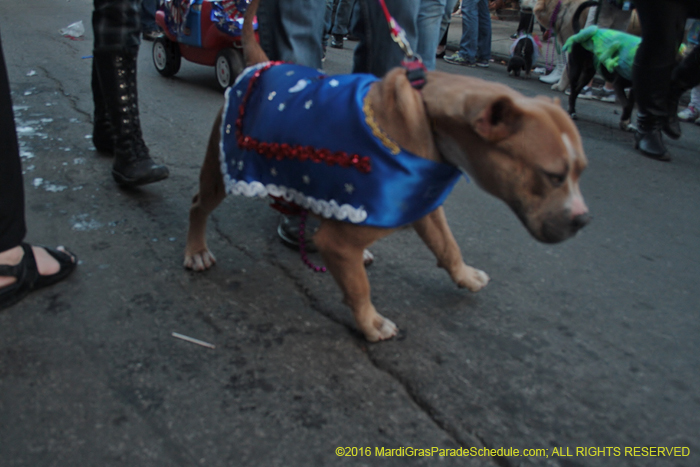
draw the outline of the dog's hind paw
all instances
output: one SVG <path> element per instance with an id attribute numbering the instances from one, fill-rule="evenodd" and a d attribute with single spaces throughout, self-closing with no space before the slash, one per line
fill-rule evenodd
<path id="1" fill-rule="evenodd" d="M 484 288 L 490 280 L 489 276 L 485 272 L 463 264 L 463 267 L 459 274 L 455 279 L 456 284 L 461 288 L 466 288 L 472 292 L 476 292 Z"/>
<path id="2" fill-rule="evenodd" d="M 197 271 L 203 271 L 212 267 L 216 263 L 216 259 L 212 253 L 207 249 L 203 250 L 193 254 L 186 253 L 183 265 L 186 269 Z"/>

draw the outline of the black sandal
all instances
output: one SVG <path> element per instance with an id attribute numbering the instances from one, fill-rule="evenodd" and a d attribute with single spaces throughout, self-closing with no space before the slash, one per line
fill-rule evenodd
<path id="1" fill-rule="evenodd" d="M 65 253 L 61 251 L 37 245 L 48 253 L 59 263 L 60 269 L 55 274 L 47 275 L 40 275 L 31 245 L 23 243 L 21 245 L 24 251 L 24 255 L 20 263 L 14 266 L 0 265 L 0 276 L 9 276 L 17 278 L 16 282 L 0 289 L 0 310 L 16 304 L 32 291 L 57 283 L 72 273 L 77 264 L 77 257 L 71 253 Z"/>

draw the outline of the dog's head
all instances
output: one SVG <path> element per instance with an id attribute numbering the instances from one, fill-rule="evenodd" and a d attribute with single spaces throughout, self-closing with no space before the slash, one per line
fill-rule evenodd
<path id="1" fill-rule="evenodd" d="M 579 133 L 570 118 L 557 102 L 544 97 L 528 98 L 506 86 L 468 77 L 432 72 L 422 92 L 428 115 L 433 123 L 436 144 L 441 155 L 449 162 L 461 167 L 485 190 L 507 203 L 532 235 L 539 241 L 550 243 L 560 242 L 572 236 L 589 221 L 588 210 L 579 189 L 579 178 L 587 164 Z"/>
<path id="2" fill-rule="evenodd" d="M 514 55 L 509 59 L 507 67 L 507 72 L 513 72 L 514 76 L 519 77 L 521 70 L 526 70 L 526 66 L 524 58 L 520 55 Z"/>
<path id="3" fill-rule="evenodd" d="M 534 17 L 540 25 L 557 35 L 560 40 L 564 41 L 574 33 L 572 22 L 573 16 L 579 6 L 588 0 L 537 0 L 533 10 Z M 586 19 L 588 12 L 588 8 L 584 8 L 580 13 L 580 17 Z"/>

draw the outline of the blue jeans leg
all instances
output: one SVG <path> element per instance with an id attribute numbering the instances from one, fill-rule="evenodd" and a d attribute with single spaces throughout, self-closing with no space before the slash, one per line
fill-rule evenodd
<path id="1" fill-rule="evenodd" d="M 418 41 L 416 53 L 421 57 L 425 66 L 429 70 L 434 70 L 436 61 L 435 53 L 440 39 L 440 27 L 445 8 L 446 0 L 420 0 L 420 5 L 417 24 L 418 32 Z"/>
<path id="2" fill-rule="evenodd" d="M 478 29 L 478 35 L 477 44 L 478 48 L 476 56 L 478 60 L 490 60 L 491 56 L 491 44 L 492 36 L 491 29 L 491 18 L 487 0 L 479 0 L 478 5 L 478 20 L 479 24 Z"/>
<path id="3" fill-rule="evenodd" d="M 323 52 L 322 47 L 322 39 L 325 22 L 326 6 L 326 0 L 266 0 L 260 4 L 258 11 L 259 35 L 261 46 L 271 60 L 281 60 L 321 69 Z"/>
<path id="4" fill-rule="evenodd" d="M 451 21 L 452 13 L 456 3 L 459 0 L 447 0 L 445 5 L 445 9 L 443 15 L 441 23 L 439 36 L 440 40 L 444 36 L 448 26 Z"/>
<path id="5" fill-rule="evenodd" d="M 331 32 L 332 23 L 333 15 L 333 5 L 336 0 L 326 0 L 326 11 L 324 21 L 324 27 L 323 38 L 322 42 L 324 47 L 327 46 L 329 35 Z"/>
<path id="6" fill-rule="evenodd" d="M 462 0 L 462 26 L 463 30 L 460 45 L 459 55 L 470 61 L 481 60 L 488 60 L 491 56 L 491 26 L 490 13 L 488 7 L 488 0 Z"/>
<path id="7" fill-rule="evenodd" d="M 351 16 L 353 9 L 356 0 L 339 0 L 336 10 L 332 30 L 332 34 L 347 35 Z"/>
<path id="8" fill-rule="evenodd" d="M 478 24 L 477 3 L 482 0 L 462 0 L 461 12 L 462 14 L 462 35 L 460 41 L 459 55 L 463 58 L 471 62 L 476 61 L 478 30 Z"/>

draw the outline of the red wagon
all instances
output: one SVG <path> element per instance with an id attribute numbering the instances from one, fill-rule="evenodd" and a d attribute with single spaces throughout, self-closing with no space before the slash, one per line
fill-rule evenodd
<path id="1" fill-rule="evenodd" d="M 156 70 L 162 75 L 168 77 L 173 76 L 179 71 L 182 58 L 201 65 L 214 66 L 217 81 L 223 90 L 231 85 L 244 67 L 244 62 L 241 49 L 241 31 L 243 23 L 243 16 L 250 0 L 164 0 L 156 13 L 156 22 L 165 34 L 155 40 L 153 46 L 153 60 Z M 257 20 L 253 27 L 257 30 Z"/>

